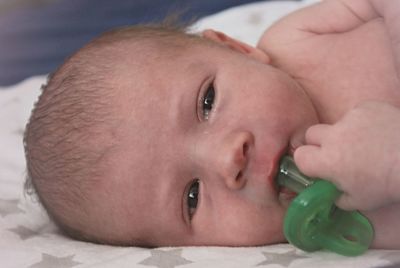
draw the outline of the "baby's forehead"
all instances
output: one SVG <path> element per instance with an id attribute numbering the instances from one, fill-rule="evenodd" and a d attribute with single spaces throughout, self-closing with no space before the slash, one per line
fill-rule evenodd
<path id="1" fill-rule="evenodd" d="M 119 69 L 118 76 L 114 78 L 116 85 L 115 87 L 119 89 L 120 109 L 125 111 L 126 116 L 134 117 L 138 122 L 147 117 L 148 121 L 144 123 L 144 128 L 149 128 L 153 121 L 158 124 L 163 123 L 157 121 L 167 115 L 171 107 L 181 106 L 189 102 L 193 105 L 196 97 L 195 93 L 198 92 L 202 81 L 213 75 L 216 67 L 215 59 L 220 53 L 219 46 L 210 45 L 210 41 L 185 43 L 184 49 L 177 51 L 173 49 L 164 47 L 157 49 L 154 47 L 144 53 L 140 53 L 140 50 L 133 50 L 126 53 L 130 54 L 121 60 L 124 62 L 116 67 Z M 180 99 L 175 97 L 184 96 Z"/>
<path id="2" fill-rule="evenodd" d="M 122 59 L 123 63 L 115 63 L 120 65 L 120 81 L 127 83 L 129 88 L 135 88 L 137 93 L 141 93 L 140 87 L 147 86 L 150 91 L 147 91 L 147 95 L 155 93 L 160 94 L 163 89 L 170 91 L 177 89 L 173 87 L 168 87 L 168 83 L 178 84 L 182 81 L 193 78 L 190 74 L 206 67 L 213 62 L 205 55 L 213 48 L 205 44 L 200 43 L 194 45 L 188 46 L 180 51 L 176 51 L 168 48 L 154 51 L 148 51 L 147 54 L 140 53 L 140 51 L 130 52 L 126 57 Z"/>
<path id="3" fill-rule="evenodd" d="M 210 63 L 208 59 L 201 59 L 201 56 L 191 57 L 190 53 L 187 55 L 182 53 L 180 57 L 170 61 L 166 59 L 141 67 L 137 70 L 127 67 L 123 68 L 121 78 L 117 80 L 119 90 L 118 99 L 116 103 L 121 122 L 122 135 L 126 144 L 136 144 L 137 148 L 143 152 L 137 160 L 140 162 L 147 162 L 143 160 L 158 158 L 157 154 L 151 156 L 149 148 L 153 149 L 157 152 L 161 152 L 166 146 L 161 145 L 173 142 L 161 139 L 166 136 L 173 138 L 178 137 L 179 133 L 175 130 L 181 129 L 180 123 L 189 121 L 196 116 L 196 107 L 198 99 L 200 87 L 212 74 L 214 65 Z"/>

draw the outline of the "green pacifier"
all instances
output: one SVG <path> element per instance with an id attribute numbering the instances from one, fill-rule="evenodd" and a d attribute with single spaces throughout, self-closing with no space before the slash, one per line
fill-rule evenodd
<path id="1" fill-rule="evenodd" d="M 355 256 L 364 253 L 369 247 L 373 239 L 374 231 L 372 226 L 366 217 L 357 211 L 345 211 L 339 208 L 335 205 L 335 201 L 340 194 L 335 185 L 327 181 L 310 178 L 301 173 L 295 164 L 292 158 L 288 156 L 284 156 L 281 160 L 280 164 L 280 168 L 277 180 L 279 185 L 286 187 L 299 194 L 291 203 L 284 218 L 284 233 L 287 240 L 295 246 L 305 251 L 315 251 L 321 249 L 326 249 L 347 256 Z"/>

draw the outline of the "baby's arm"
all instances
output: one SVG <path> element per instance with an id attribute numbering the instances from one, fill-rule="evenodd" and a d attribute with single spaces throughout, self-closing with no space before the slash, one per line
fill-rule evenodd
<path id="1" fill-rule="evenodd" d="M 306 145 L 299 147 L 294 154 L 295 162 L 304 173 L 310 176 L 331 180 L 343 193 L 337 202 L 338 206 L 345 209 L 372 210 L 393 203 L 400 202 L 400 109 L 389 104 L 381 102 L 367 102 L 359 105 L 347 113 L 343 118 L 333 125 L 314 125 L 306 131 Z"/>
<path id="2" fill-rule="evenodd" d="M 397 69 L 399 71 L 400 59 L 400 6 L 397 0 L 326 0 L 302 9 L 301 9 L 286 16 L 270 27 L 266 31 L 259 40 L 258 47 L 266 52 L 272 59 L 273 64 L 284 68 L 287 67 L 289 72 L 291 67 L 287 65 L 287 61 L 291 65 L 297 60 L 300 65 L 309 59 L 305 59 L 301 55 L 311 53 L 310 48 L 310 44 L 305 41 L 317 36 L 336 34 L 351 31 L 364 24 L 370 21 L 378 19 L 384 22 L 393 45 L 393 51 L 395 58 Z M 315 49 L 312 53 L 316 53 Z"/>
<path id="3" fill-rule="evenodd" d="M 397 73 L 400 79 L 400 4 L 398 0 L 369 0 L 369 2 L 374 9 L 380 16 L 384 18 L 384 22 L 386 26 L 387 31 L 391 41 Z"/>
<path id="4" fill-rule="evenodd" d="M 299 10 L 294 12 L 283 18 L 266 30 L 259 42 L 259 46 L 263 47 L 272 52 L 283 45 L 289 45 L 294 42 L 301 41 L 308 37 L 324 34 L 342 33 L 354 29 L 368 21 L 379 17 L 379 13 L 375 9 L 368 0 L 326 0 Z"/>
<path id="5" fill-rule="evenodd" d="M 363 211 L 363 214 L 370 220 L 374 227 L 375 232 L 372 247 L 375 248 L 400 249 L 400 236 L 399 232 L 400 220 L 400 203 L 396 203 L 381 208 L 377 210 L 371 211 Z"/>

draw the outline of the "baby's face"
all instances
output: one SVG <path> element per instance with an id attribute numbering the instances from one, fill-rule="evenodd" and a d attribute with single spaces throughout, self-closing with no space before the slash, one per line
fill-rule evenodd
<path id="1" fill-rule="evenodd" d="M 104 185 L 106 199 L 99 199 L 99 208 L 113 210 L 112 214 L 116 235 L 122 238 L 138 239 L 157 246 L 170 245 L 258 245 L 285 241 L 282 231 L 283 219 L 288 201 L 284 194 L 278 191 L 274 181 L 276 176 L 280 157 L 288 152 L 291 138 L 316 122 L 314 111 L 307 97 L 293 80 L 278 70 L 233 51 L 217 46 L 196 45 L 182 52 L 181 56 L 160 59 L 156 65 L 145 64 L 140 68 L 129 66 L 129 60 L 122 64 L 121 72 L 118 78 L 119 90 L 118 110 L 124 119 L 117 138 L 121 144 L 113 156 L 111 168 Z M 140 62 L 142 55 L 136 55 L 135 60 Z"/>

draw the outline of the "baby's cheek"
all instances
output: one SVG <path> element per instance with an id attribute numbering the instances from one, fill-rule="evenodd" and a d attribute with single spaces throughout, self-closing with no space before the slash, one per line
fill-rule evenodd
<path id="1" fill-rule="evenodd" d="M 275 243 L 284 241 L 284 238 L 282 229 L 283 225 L 283 216 L 284 214 L 281 208 L 269 208 L 262 211 L 250 209 L 240 215 L 233 213 L 230 215 L 226 215 L 226 219 L 220 223 L 219 228 L 220 228 L 221 238 L 227 242 L 229 242 L 233 245 L 249 246 L 260 245 Z"/>

